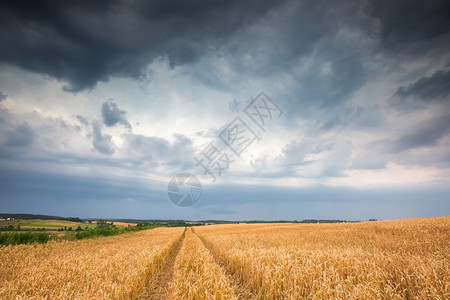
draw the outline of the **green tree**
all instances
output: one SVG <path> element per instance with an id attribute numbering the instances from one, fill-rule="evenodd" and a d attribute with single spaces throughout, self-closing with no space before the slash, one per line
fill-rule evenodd
<path id="1" fill-rule="evenodd" d="M 97 226 L 95 227 L 100 228 L 109 228 L 109 225 L 105 220 L 101 219 L 97 221 Z"/>

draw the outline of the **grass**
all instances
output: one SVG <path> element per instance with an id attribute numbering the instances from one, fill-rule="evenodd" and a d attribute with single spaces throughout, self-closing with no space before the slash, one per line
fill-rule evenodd
<path id="1" fill-rule="evenodd" d="M 62 220 L 20 220 L 21 226 L 21 228 L 28 228 L 32 229 L 37 228 L 54 229 L 57 230 L 58 228 L 71 227 L 75 230 L 80 225 L 83 229 L 87 227 L 87 228 L 92 229 L 90 228 L 95 228 L 95 224 L 82 223 L 78 222 L 74 222 Z"/>
<path id="2" fill-rule="evenodd" d="M 97 224 L 82 223 L 62 220 L 14 220 L 10 221 L 3 221 L 0 223 L 0 227 L 6 227 L 10 225 L 16 229 L 18 224 L 22 230 L 26 230 L 25 232 L 15 230 L 0 232 L 0 245 L 13 245 L 35 243 L 45 243 L 51 240 L 79 240 L 99 236 L 110 236 L 117 235 L 128 232 L 134 232 L 143 230 L 156 228 L 162 226 L 157 224 L 143 227 L 132 226 L 128 227 L 129 223 L 123 223 L 124 225 L 114 224 L 118 227 L 112 229 L 104 228 L 100 229 L 96 228 Z M 70 231 L 56 231 L 60 228 L 71 228 L 73 229 Z M 79 225 L 84 230 L 80 231 L 75 231 Z M 43 227 L 46 232 L 42 232 Z M 49 233 L 53 231 L 53 235 Z"/>
<path id="3" fill-rule="evenodd" d="M 149 225 L 151 226 L 139 227 L 123 227 L 111 229 L 104 228 L 100 228 L 84 231 L 79 231 L 75 233 L 75 237 L 77 240 L 94 237 L 97 236 L 112 236 L 122 234 L 128 232 L 135 232 L 143 230 L 157 228 L 157 227 L 161 227 L 161 225 Z"/>
<path id="4" fill-rule="evenodd" d="M 6 246 L 11 245 L 38 243 L 44 244 L 51 240 L 81 240 L 83 239 L 101 236 L 114 236 L 129 232 L 135 232 L 148 229 L 152 229 L 163 226 L 156 224 L 154 225 L 139 227 L 119 227 L 111 229 L 107 228 L 98 228 L 80 231 L 67 231 L 61 234 L 45 232 L 36 232 L 32 231 L 20 232 L 8 232 L 0 233 L 0 245 Z"/>
<path id="5" fill-rule="evenodd" d="M 48 242 L 52 237 L 52 236 L 47 233 L 43 232 L 14 232 L 10 233 L 0 233 L 0 245 L 15 245 L 24 244 L 39 243 L 43 244 Z"/>

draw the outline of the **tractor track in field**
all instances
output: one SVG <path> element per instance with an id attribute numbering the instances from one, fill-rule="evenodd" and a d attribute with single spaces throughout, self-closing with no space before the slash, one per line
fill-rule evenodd
<path id="1" fill-rule="evenodd" d="M 172 280 L 174 272 L 174 264 L 182 245 L 185 238 L 186 232 L 186 228 L 181 237 L 176 241 L 174 245 L 170 250 L 165 259 L 161 265 L 157 270 L 151 277 L 149 282 L 144 291 L 138 299 L 141 300 L 153 300 L 168 299 L 168 290 L 169 284 Z"/>
<path id="2" fill-rule="evenodd" d="M 218 255 L 214 250 L 212 245 L 202 237 L 195 232 L 195 230 L 191 230 L 201 241 L 203 245 L 211 254 L 217 264 L 221 266 L 224 271 L 227 278 L 234 289 L 236 298 L 241 299 L 264 299 L 264 297 L 252 289 L 249 284 L 244 281 L 240 276 L 231 270 L 227 265 Z"/>

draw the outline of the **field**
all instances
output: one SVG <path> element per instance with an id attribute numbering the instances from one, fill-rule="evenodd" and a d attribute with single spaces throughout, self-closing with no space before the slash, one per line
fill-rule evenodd
<path id="1" fill-rule="evenodd" d="M 80 225 L 83 229 L 87 228 L 91 229 L 96 227 L 96 224 L 82 223 L 63 220 L 49 220 L 31 219 L 27 220 L 23 219 L 16 219 L 11 221 L 0 221 L 0 227 L 11 225 L 16 229 L 19 224 L 21 229 L 32 230 L 36 230 L 42 228 L 48 231 L 55 231 L 59 229 L 59 228 L 67 228 L 72 227 L 73 231 Z"/>
<path id="2" fill-rule="evenodd" d="M 102 237 L 80 241 L 52 241 L 45 245 L 24 245 L 0 247 L 0 299 L 178 299 L 450 299 L 450 217 L 336 224 L 251 224 L 203 226 L 192 228 L 160 228 L 110 237 Z"/>

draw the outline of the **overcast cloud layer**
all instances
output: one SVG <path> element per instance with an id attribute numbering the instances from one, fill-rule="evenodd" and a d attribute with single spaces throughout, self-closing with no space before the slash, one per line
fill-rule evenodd
<path id="1" fill-rule="evenodd" d="M 450 5 L 448 1 L 202 1 L 36 1 L 29 3 L 2 1 L 0 7 L 0 211 L 40 213 L 97 217 L 212 219 L 270 219 L 339 218 L 352 219 L 417 217 L 450 214 Z M 240 156 L 233 156 L 230 165 L 214 182 L 194 160 L 210 142 L 219 143 L 221 130 L 238 116 L 249 124 L 261 138 L 254 141 Z M 176 208 L 166 197 L 167 184 L 172 176 L 182 171 L 197 174 L 203 185 L 203 197 L 191 208 Z M 278 105 L 283 113 L 260 128 L 248 118 L 243 109 L 263 91 Z"/>

